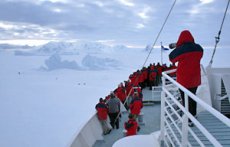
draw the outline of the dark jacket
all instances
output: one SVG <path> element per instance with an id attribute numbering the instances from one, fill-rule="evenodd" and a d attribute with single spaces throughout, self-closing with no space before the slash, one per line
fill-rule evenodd
<path id="1" fill-rule="evenodd" d="M 203 51 L 202 47 L 194 42 L 194 39 L 190 32 L 188 30 L 182 31 L 180 35 L 176 45 L 176 49 L 175 49 L 170 53 L 169 58 L 172 63 L 178 62 L 177 73 L 177 82 L 184 86 L 186 88 L 191 88 L 199 86 L 201 83 L 201 82 L 200 61 L 203 55 Z"/>

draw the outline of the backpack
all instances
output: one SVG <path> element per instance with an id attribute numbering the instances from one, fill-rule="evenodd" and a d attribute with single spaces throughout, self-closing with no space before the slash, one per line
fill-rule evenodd
<path id="1" fill-rule="evenodd" d="M 129 122 L 125 122 L 125 126 L 127 130 L 128 129 L 131 128 L 134 124 L 128 121 Z"/>

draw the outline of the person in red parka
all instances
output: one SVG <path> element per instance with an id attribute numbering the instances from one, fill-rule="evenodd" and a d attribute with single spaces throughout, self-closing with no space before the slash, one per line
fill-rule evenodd
<path id="1" fill-rule="evenodd" d="M 156 82 L 156 86 L 159 86 L 157 85 L 161 84 L 161 80 L 162 72 L 163 68 L 162 65 L 160 65 L 159 61 L 156 66 L 157 72 Z"/>
<path id="2" fill-rule="evenodd" d="M 100 122 L 102 126 L 103 132 L 104 135 L 109 134 L 111 132 L 111 128 L 108 123 L 107 121 L 108 113 L 108 108 L 106 104 L 105 104 L 103 99 L 101 98 L 100 97 L 99 102 L 95 107 L 97 111 L 97 115 Z"/>
<path id="3" fill-rule="evenodd" d="M 192 35 L 189 30 L 185 30 L 181 32 L 181 33 L 176 44 L 176 48 L 170 53 L 169 58 L 172 63 L 174 63 L 178 62 L 177 71 L 176 73 L 177 77 L 177 82 L 179 83 L 190 91 L 195 94 L 198 86 L 201 84 L 201 79 L 200 62 L 203 55 L 203 48 L 198 44 L 196 44 Z M 189 111 L 194 117 L 196 114 L 196 103 L 193 99 L 189 98 Z M 181 95 L 182 99 L 182 103 L 184 106 L 184 92 L 180 90 Z"/>
<path id="4" fill-rule="evenodd" d="M 129 106 L 130 110 L 130 113 L 135 116 L 133 117 L 136 119 L 140 113 L 143 106 L 142 101 L 142 100 L 143 99 L 139 98 L 139 95 L 136 91 L 133 96 L 133 98 Z"/>
<path id="5" fill-rule="evenodd" d="M 147 85 L 148 73 L 148 69 L 145 67 L 143 67 L 141 71 L 142 75 L 141 78 L 142 76 L 142 83 L 140 85 L 143 90 Z"/>
<path id="6" fill-rule="evenodd" d="M 122 103 L 124 104 L 125 101 L 127 96 L 126 94 L 126 90 L 123 84 L 124 83 L 120 83 L 118 86 L 118 87 L 115 91 L 115 95 L 119 98 Z"/>
<path id="7" fill-rule="evenodd" d="M 126 131 L 126 136 L 136 135 L 139 127 L 138 124 L 134 118 L 135 117 L 131 114 L 129 114 L 129 120 L 128 121 L 124 123 L 124 128 L 125 128 L 127 132 Z"/>
<path id="8" fill-rule="evenodd" d="M 157 70 L 156 66 L 151 64 L 149 67 L 149 74 L 148 74 L 149 76 L 148 80 L 149 78 L 149 90 L 152 90 L 152 86 L 156 86 L 157 71 Z"/>
<path id="9" fill-rule="evenodd" d="M 131 81 L 129 80 L 127 81 L 125 81 L 126 94 L 129 95 L 130 95 L 132 91 L 132 86 L 133 88 Z"/>
<path id="10" fill-rule="evenodd" d="M 115 90 L 115 94 L 120 100 L 124 105 L 126 109 L 128 109 L 128 105 L 126 99 L 127 95 L 126 91 L 126 87 L 124 87 L 123 83 L 121 83 L 117 86 L 119 87 Z"/>

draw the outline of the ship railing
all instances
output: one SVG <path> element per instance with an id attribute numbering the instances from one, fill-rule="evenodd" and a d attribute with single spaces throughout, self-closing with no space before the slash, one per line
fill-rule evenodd
<path id="1" fill-rule="evenodd" d="M 187 137 L 192 136 L 195 141 L 201 146 L 205 146 L 201 140 L 193 130 L 188 124 L 189 118 L 195 126 L 207 139 L 214 146 L 222 146 L 218 140 L 188 111 L 188 97 L 190 97 L 205 110 L 214 116 L 222 122 L 227 126 L 230 127 L 230 120 L 206 103 L 199 98 L 177 82 L 171 77 L 168 74 L 176 72 L 176 69 L 168 71 L 162 73 L 162 85 L 161 108 L 161 132 L 160 139 L 164 146 L 179 146 L 183 147 L 188 146 L 192 146 L 191 139 Z M 184 92 L 184 96 L 185 106 L 182 105 L 180 101 L 180 95 L 178 97 L 179 89 Z"/>
<path id="2" fill-rule="evenodd" d="M 92 147 L 97 140 L 103 140 L 101 124 L 100 123 L 97 116 L 97 115 L 96 111 L 89 120 L 85 123 L 83 127 L 74 134 L 72 139 L 70 143 L 70 144 L 66 145 L 69 147 Z"/>
<path id="3" fill-rule="evenodd" d="M 222 94 L 216 94 L 216 99 L 220 101 L 225 99 L 229 99 L 230 100 L 227 94 L 223 96 L 220 95 Z"/>
<path id="4" fill-rule="evenodd" d="M 161 97 L 162 86 L 153 86 L 152 89 L 151 98 L 153 102 L 160 102 L 161 101 L 160 97 Z"/>

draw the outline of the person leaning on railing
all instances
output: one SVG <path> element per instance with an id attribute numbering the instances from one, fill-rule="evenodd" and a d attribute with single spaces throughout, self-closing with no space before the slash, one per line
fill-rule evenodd
<path id="1" fill-rule="evenodd" d="M 185 30 L 181 32 L 181 33 L 176 44 L 176 48 L 169 54 L 169 58 L 172 63 L 178 63 L 177 72 L 176 74 L 177 78 L 177 82 L 179 83 L 190 91 L 194 94 L 196 94 L 197 87 L 201 84 L 201 79 L 200 62 L 203 55 L 203 48 L 198 44 L 196 44 L 192 35 L 189 30 Z M 196 109 L 197 105 L 195 101 L 191 98 L 189 96 L 189 101 L 188 99 L 189 105 L 189 111 L 194 117 L 196 114 Z M 180 90 L 181 95 L 182 99 L 182 104 L 185 105 L 184 102 L 184 92 Z M 191 121 L 189 119 L 189 124 L 193 125 L 192 124 Z"/>
<path id="2" fill-rule="evenodd" d="M 108 108 L 103 99 L 101 98 L 100 97 L 99 102 L 100 103 L 96 104 L 95 108 L 97 111 L 97 115 L 100 122 L 102 126 L 103 132 L 104 135 L 109 134 L 111 131 L 111 127 L 107 122 L 108 112 Z"/>

